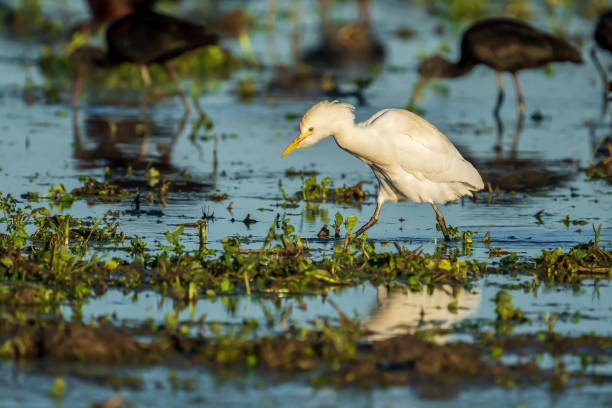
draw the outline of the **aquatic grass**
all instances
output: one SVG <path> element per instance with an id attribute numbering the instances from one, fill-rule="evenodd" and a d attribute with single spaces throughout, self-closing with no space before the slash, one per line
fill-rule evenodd
<path id="1" fill-rule="evenodd" d="M 593 226 L 594 240 L 584 244 L 579 244 L 570 248 L 566 251 L 560 248 L 550 250 L 542 249 L 542 254 L 531 261 L 525 262 L 519 262 L 517 254 L 513 253 L 501 259 L 499 268 L 489 268 L 489 273 L 513 273 L 517 272 L 532 275 L 536 281 L 571 283 L 580 283 L 583 279 L 600 278 L 612 278 L 612 251 L 600 246 L 599 238 L 602 226 Z"/>
<path id="2" fill-rule="evenodd" d="M 366 197 L 366 193 L 362 187 L 362 181 L 352 186 L 335 187 L 331 187 L 331 177 L 323 177 L 320 182 L 317 182 L 316 175 L 312 175 L 306 178 L 302 178 L 302 182 L 301 191 L 294 195 L 294 201 L 301 200 L 308 202 L 322 202 L 345 203 L 353 204 L 362 202 Z"/>
<path id="3" fill-rule="evenodd" d="M 166 234 L 168 244 L 159 243 L 156 253 L 152 252 L 137 238 L 130 238 L 119 232 L 118 212 L 109 211 L 101 220 L 83 221 L 67 215 L 51 216 L 47 209 L 18 208 L 14 199 L 4 198 L 6 215 L 0 222 L 6 224 L 8 234 L 0 238 L 5 245 L 0 250 L 0 279 L 27 282 L 42 282 L 56 290 L 65 291 L 68 297 L 83 297 L 83 288 L 106 288 L 110 286 L 137 289 L 144 285 L 162 294 L 184 301 L 187 293 L 212 296 L 229 291 L 235 293 L 304 293 L 325 292 L 335 287 L 352 286 L 366 281 L 381 282 L 388 280 L 404 281 L 415 290 L 429 284 L 448 282 L 465 283 L 479 275 L 484 268 L 480 263 L 467 261 L 398 248 L 398 252 L 376 252 L 373 243 L 366 240 L 350 241 L 346 247 L 337 244 L 332 253 L 316 261 L 307 256 L 308 247 L 286 218 L 276 217 L 260 250 L 243 250 L 239 238 L 226 238 L 220 251 L 207 250 L 205 246 L 193 252 L 186 252 L 180 238 L 184 230 L 183 225 Z M 135 257 L 131 260 L 116 258 L 109 260 L 99 259 L 89 246 L 92 241 L 105 241 L 128 251 Z M 349 216 L 344 223 L 348 234 L 356 224 L 356 216 Z M 28 224 L 36 225 L 34 233 L 27 233 Z"/>

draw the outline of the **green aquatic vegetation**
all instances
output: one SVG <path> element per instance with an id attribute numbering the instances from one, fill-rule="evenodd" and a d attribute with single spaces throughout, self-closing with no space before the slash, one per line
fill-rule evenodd
<path id="1" fill-rule="evenodd" d="M 236 69 L 242 67 L 244 63 L 235 57 L 228 51 L 216 46 L 209 46 L 198 50 L 181 55 L 173 60 L 173 65 L 181 78 L 193 78 L 197 80 L 192 83 L 189 91 L 194 97 L 206 90 L 216 89 L 220 84 L 220 79 L 226 78 Z M 72 52 L 81 45 L 86 43 L 85 37 L 76 34 L 69 43 L 60 48 L 48 46 L 42 46 L 38 65 L 43 76 L 43 88 L 46 94 L 55 94 L 68 91 L 74 75 L 74 68 L 71 58 Z M 90 69 L 88 73 L 89 77 L 89 86 L 95 87 L 97 95 L 104 95 L 110 92 L 123 88 L 142 91 L 144 87 L 138 66 L 134 64 L 124 63 L 112 69 Z M 154 65 L 149 68 L 152 80 L 156 87 L 162 90 L 175 91 L 174 85 L 161 67 Z"/>
<path id="2" fill-rule="evenodd" d="M 584 278 L 597 276 L 608 277 L 612 276 L 612 252 L 591 243 L 588 244 L 581 244 L 570 249 L 564 253 L 562 249 L 558 248 L 553 250 L 542 250 L 542 255 L 535 260 L 535 268 L 543 279 L 565 282 L 578 282 Z"/>
<path id="3" fill-rule="evenodd" d="M 306 179 L 302 179 L 302 186 L 301 190 L 302 194 L 302 199 L 305 201 L 310 201 L 319 200 L 325 202 L 327 197 L 328 186 L 331 181 L 331 177 L 325 177 L 321 180 L 320 184 L 317 183 L 316 176 L 311 176 Z"/>
<path id="4" fill-rule="evenodd" d="M 608 183 L 612 184 L 612 144 L 608 144 L 608 157 L 604 157 L 600 159 L 600 161 L 595 164 L 591 163 L 584 170 L 587 175 L 589 179 L 597 178 L 606 180 Z"/>
<path id="5" fill-rule="evenodd" d="M 52 397 L 58 400 L 61 400 L 64 396 L 66 392 L 66 384 L 63 378 L 56 378 L 53 383 L 52 387 L 49 393 L 51 397 Z"/>
<path id="6" fill-rule="evenodd" d="M 193 299 L 198 294 L 212 296 L 222 293 L 258 293 L 279 292 L 302 293 L 325 292 L 339 286 L 353 285 L 368 281 L 378 282 L 389 280 L 402 281 L 416 291 L 425 285 L 448 282 L 466 283 L 480 274 L 484 267 L 477 263 L 402 249 L 398 247 L 398 252 L 376 252 L 373 243 L 363 238 L 358 241 L 349 241 L 347 246 L 336 245 L 332 254 L 316 261 L 307 257 L 308 247 L 286 218 L 276 217 L 260 250 L 243 250 L 239 238 L 225 238 L 222 251 L 208 250 L 204 247 L 189 253 L 181 242 L 182 226 L 166 234 L 168 244 L 160 244 L 156 252 L 150 253 L 142 242 L 136 238 L 127 241 L 125 235 L 118 233 L 117 213 L 110 212 L 101 220 L 79 220 L 67 215 L 50 216 L 47 210 L 34 210 L 27 206 L 25 210 L 16 207 L 14 201 L 4 200 L 7 215 L 1 219 L 7 226 L 7 234 L 1 238 L 6 245 L 0 249 L 0 279 L 30 282 L 42 282 L 71 299 L 84 299 L 93 294 L 91 287 L 99 292 L 110 286 L 138 289 L 144 283 L 153 290 L 180 300 Z M 90 253 L 89 243 L 94 240 L 108 240 L 116 247 L 130 252 L 134 258 L 130 261 L 117 258 L 105 261 Z M 357 223 L 356 216 L 350 216 L 343 223 L 349 234 Z M 27 233 L 28 225 L 36 226 L 35 233 Z"/>
<path id="7" fill-rule="evenodd" d="M 570 219 L 570 217 L 569 215 L 565 215 L 567 216 L 561 221 L 568 227 L 571 225 L 586 225 L 587 223 L 587 221 L 586 220 L 578 219 Z"/>
<path id="8" fill-rule="evenodd" d="M 362 183 L 360 182 L 352 186 L 347 186 L 331 188 L 331 177 L 325 177 L 318 183 L 315 174 L 305 179 L 302 179 L 302 183 L 301 192 L 295 195 L 296 199 L 301 199 L 307 202 L 331 202 L 338 203 L 340 202 L 352 204 L 361 202 L 365 199 L 366 194 L 362 187 Z"/>
<path id="9" fill-rule="evenodd" d="M 531 261 L 520 261 L 517 254 L 513 253 L 501 259 L 499 268 L 490 268 L 489 272 L 510 273 L 525 273 L 534 277 L 534 283 L 537 287 L 540 280 L 547 281 L 570 283 L 577 283 L 586 278 L 607 278 L 612 277 L 612 253 L 609 249 L 600 247 L 599 241 L 602 225 L 596 228 L 592 226 L 596 237 L 593 241 L 585 244 L 579 244 L 565 251 L 561 248 L 549 250 L 543 249 L 542 254 Z"/>
<path id="10" fill-rule="evenodd" d="M 60 183 L 54 186 L 50 186 L 48 192 L 41 196 L 45 199 L 57 209 L 64 209 L 71 208 L 73 201 L 74 203 L 75 197 L 70 193 L 68 193 L 64 185 Z"/>
<path id="11" fill-rule="evenodd" d="M 115 202 L 123 199 L 129 197 L 130 193 L 119 186 L 108 182 L 100 182 L 91 177 L 83 177 L 81 180 L 84 184 L 80 187 L 74 189 L 69 193 L 74 197 L 80 198 L 85 197 L 92 197 L 100 199 L 105 202 Z"/>
<path id="12" fill-rule="evenodd" d="M 497 293 L 494 300 L 496 304 L 496 311 L 497 319 L 502 321 L 506 320 L 510 320 L 525 321 L 526 319 L 521 309 L 513 306 L 512 300 L 512 296 L 506 291 L 502 290 Z"/>

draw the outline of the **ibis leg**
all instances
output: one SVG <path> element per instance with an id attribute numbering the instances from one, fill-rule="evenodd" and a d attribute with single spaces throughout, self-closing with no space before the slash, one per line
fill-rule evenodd
<path id="1" fill-rule="evenodd" d="M 517 73 L 515 70 L 512 74 L 514 81 L 516 91 L 517 95 L 517 99 L 518 105 L 519 115 L 522 117 L 524 113 L 524 103 L 523 96 L 521 91 Z"/>
<path id="2" fill-rule="evenodd" d="M 494 149 L 497 153 L 501 152 L 502 148 L 502 142 L 504 130 L 504 126 L 502 121 L 499 115 L 494 115 L 494 118 L 496 122 L 497 128 L 497 140 Z"/>
<path id="3" fill-rule="evenodd" d="M 591 50 L 591 56 L 595 65 L 601 76 L 603 82 L 604 88 L 603 93 L 602 116 L 606 114 L 608 103 L 608 99 L 610 91 L 610 83 L 608 80 L 606 71 L 600 62 L 597 56 L 594 46 Z"/>
<path id="4" fill-rule="evenodd" d="M 444 216 L 434 203 L 432 202 L 431 204 L 436 214 L 436 218 L 438 223 L 440 226 L 444 236 L 445 240 L 446 241 L 450 241 L 450 239 L 445 222 Z"/>
<path id="5" fill-rule="evenodd" d="M 519 118 L 518 118 L 516 130 L 513 144 L 512 149 L 512 153 L 515 155 L 518 149 L 518 146 L 521 134 L 524 121 L 524 116 L 523 114 L 519 114 Z"/>
<path id="6" fill-rule="evenodd" d="M 357 231 L 355 235 L 356 237 L 360 235 L 375 224 L 378 221 L 379 215 L 383 201 L 380 197 L 377 199 L 377 203 L 375 211 L 373 215 L 370 220 Z"/>
<path id="7" fill-rule="evenodd" d="M 524 101 L 519 82 L 517 72 L 512 72 L 513 77 L 517 96 L 519 115 L 517 123 L 517 129 L 514 140 L 512 149 L 514 153 L 516 153 L 518 146 L 524 118 Z"/>
<path id="8" fill-rule="evenodd" d="M 497 75 L 498 91 L 497 101 L 493 112 L 495 116 L 499 116 L 499 111 L 503 103 L 504 99 L 504 93 L 503 82 L 502 73 L 501 71 L 497 71 Z"/>
<path id="9" fill-rule="evenodd" d="M 75 78 L 73 82 L 72 101 L 72 106 L 74 110 L 77 110 L 79 106 L 79 97 L 84 85 L 85 80 L 87 73 L 86 68 L 81 67 L 77 65 L 76 70 Z"/>
<path id="10" fill-rule="evenodd" d="M 166 62 L 163 66 L 167 74 L 170 78 L 174 84 L 178 91 L 182 101 L 184 108 L 185 112 L 189 112 L 190 108 L 188 103 L 187 96 L 182 87 L 179 79 L 174 68 L 170 62 Z"/>
<path id="11" fill-rule="evenodd" d="M 149 98 L 152 92 L 152 82 L 150 74 L 148 69 L 146 65 L 141 65 L 140 70 L 141 76 L 145 85 L 145 94 L 142 100 L 140 105 L 141 111 L 145 111 L 147 107 Z"/>

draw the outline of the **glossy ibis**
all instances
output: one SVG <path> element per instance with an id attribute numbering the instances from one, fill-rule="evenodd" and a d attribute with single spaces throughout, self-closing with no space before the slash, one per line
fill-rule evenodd
<path id="1" fill-rule="evenodd" d="M 465 75 L 473 69 L 477 64 L 483 64 L 492 68 L 497 72 L 497 79 L 499 91 L 494 113 L 498 114 L 504 98 L 504 93 L 502 79 L 502 72 L 510 72 L 513 77 L 517 95 L 519 112 L 522 117 L 524 110 L 524 103 L 518 80 L 518 71 L 525 69 L 541 67 L 550 62 L 566 62 L 581 63 L 582 59 L 579 51 L 567 41 L 536 29 L 525 23 L 510 18 L 489 18 L 473 24 L 463 35 L 461 42 L 461 55 L 458 62 L 451 62 L 438 55 L 429 58 L 422 62 L 419 68 L 420 79 L 416 86 L 409 106 L 413 106 L 419 89 L 426 81 L 435 78 L 453 78 Z"/>
<path id="2" fill-rule="evenodd" d="M 429 202 L 434 210 L 446 241 L 450 240 L 444 218 L 435 203 L 451 201 L 465 195 L 470 195 L 483 188 L 483 182 L 477 170 L 463 158 L 451 142 L 430 123 L 409 111 L 401 109 L 387 109 L 377 112 L 366 121 L 359 124 L 354 123 L 353 107 L 347 104 L 323 101 L 315 105 L 305 113 L 300 123 L 300 135 L 284 150 L 282 157 L 297 148 L 302 148 L 311 146 L 331 135 L 339 146 L 370 166 L 379 182 L 379 190 L 375 212 L 369 221 L 357 231 L 356 235 L 360 235 L 377 222 L 383 201 L 399 202 L 408 199 L 415 202 Z"/>
<path id="3" fill-rule="evenodd" d="M 70 38 L 77 32 L 88 35 L 97 33 L 105 25 L 134 12 L 139 11 L 152 10 L 158 0 L 86 0 L 91 14 L 91 19 L 76 23 L 68 32 Z"/>
<path id="4" fill-rule="evenodd" d="M 594 35 L 596 43 L 603 49 L 611 53 L 612 53 L 612 10 L 603 14 L 600 18 L 597 24 Z M 599 61 L 597 57 L 595 48 L 591 48 L 591 54 L 592 58 L 602 78 L 603 86 L 603 97 L 602 114 L 606 114 L 611 86 L 605 69 Z"/>
<path id="5" fill-rule="evenodd" d="M 190 111 L 186 95 L 182 88 L 178 77 L 171 63 L 172 59 L 185 52 L 216 43 L 217 36 L 211 33 L 203 26 L 178 19 L 174 17 L 150 11 L 132 13 L 117 20 L 110 25 L 106 32 L 106 39 L 108 48 L 106 52 L 98 48 L 87 46 L 80 47 L 73 53 L 73 60 L 75 67 L 75 81 L 73 91 L 73 106 L 78 106 L 78 97 L 83 86 L 88 66 L 94 66 L 102 68 L 109 68 L 125 62 L 138 64 L 146 90 L 141 106 L 144 109 L 152 92 L 151 78 L 147 67 L 152 64 L 158 64 L 162 65 L 178 90 L 186 111 Z M 198 111 L 203 115 L 200 107 L 196 104 Z"/>

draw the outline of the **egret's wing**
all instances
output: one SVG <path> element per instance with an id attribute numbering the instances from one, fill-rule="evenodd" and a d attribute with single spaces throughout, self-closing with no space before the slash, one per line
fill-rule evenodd
<path id="1" fill-rule="evenodd" d="M 475 188 L 483 188 L 483 183 L 481 177 L 473 166 L 464 159 L 452 143 L 430 123 L 416 115 L 406 110 L 386 110 L 376 114 L 366 122 L 379 134 L 386 145 L 387 158 L 389 162 L 398 165 L 405 171 L 418 177 L 441 183 L 448 182 L 459 182 L 467 184 Z"/>

